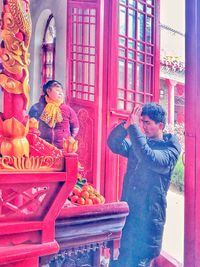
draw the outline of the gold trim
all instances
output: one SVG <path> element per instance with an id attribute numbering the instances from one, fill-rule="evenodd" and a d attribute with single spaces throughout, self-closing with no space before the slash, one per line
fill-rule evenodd
<path id="1" fill-rule="evenodd" d="M 24 157 L 6 156 L 2 156 L 4 157 L 0 158 L 0 172 L 1 170 L 12 171 L 48 171 L 54 168 L 52 168 L 54 164 L 58 159 L 50 156 L 38 156 Z"/>

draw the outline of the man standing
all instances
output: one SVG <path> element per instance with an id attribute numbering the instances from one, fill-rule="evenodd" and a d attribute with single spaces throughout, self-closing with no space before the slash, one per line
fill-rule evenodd
<path id="1" fill-rule="evenodd" d="M 159 105 L 155 103 L 148 103 L 142 107 L 135 107 L 126 122 L 123 122 L 113 129 L 108 138 L 108 145 L 112 152 L 128 158 L 127 168 L 123 183 L 122 200 L 128 202 L 130 211 L 122 235 L 119 260 L 115 261 L 111 261 L 109 266 L 128 267 L 149 267 L 153 258 L 157 257 L 160 253 L 162 242 L 163 231 L 166 218 L 166 196 L 170 183 L 171 175 L 179 156 L 181 149 L 180 145 L 176 137 L 171 134 L 163 134 L 163 130 L 166 122 L 166 114 L 163 108 Z M 142 125 L 143 131 L 140 130 L 140 125 Z"/>

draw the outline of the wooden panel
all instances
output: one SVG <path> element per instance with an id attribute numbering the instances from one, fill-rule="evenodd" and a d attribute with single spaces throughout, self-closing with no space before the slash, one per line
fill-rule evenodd
<path id="1" fill-rule="evenodd" d="M 109 203 L 101 205 L 70 207 L 63 208 L 56 222 L 56 239 L 60 246 L 60 250 L 58 254 L 42 258 L 42 262 L 46 264 L 50 262 L 56 265 L 59 261 L 61 266 L 65 266 L 64 263 L 75 262 L 84 265 L 98 267 L 100 267 L 100 258 L 98 255 L 102 248 L 110 248 L 112 256 L 119 248 L 120 240 L 122 231 L 128 211 L 128 205 L 124 202 L 117 202 L 113 203 Z M 96 254 L 96 257 L 90 254 Z M 85 255 L 85 259 L 81 256 Z"/>
<path id="2" fill-rule="evenodd" d="M 101 140 L 102 123 L 101 125 L 102 115 L 101 111 L 102 109 L 102 74 L 102 60 L 100 57 L 100 52 L 102 40 L 102 26 L 101 21 L 103 17 L 100 13 L 102 12 L 102 8 L 101 8 L 103 1 L 95 0 L 97 1 L 68 1 L 68 30 L 67 34 L 68 38 L 67 54 L 68 70 L 68 98 L 72 107 L 77 112 L 80 124 L 80 130 L 77 138 L 79 141 L 79 148 L 78 152 L 80 161 L 84 168 L 86 177 L 89 182 L 93 183 L 96 188 L 100 190 L 101 168 L 101 151 L 102 147 Z"/>

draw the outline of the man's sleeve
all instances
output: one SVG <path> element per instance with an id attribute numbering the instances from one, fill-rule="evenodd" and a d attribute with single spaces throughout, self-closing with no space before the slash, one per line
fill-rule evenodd
<path id="1" fill-rule="evenodd" d="M 155 150 L 153 149 L 148 145 L 146 137 L 135 124 L 129 126 L 128 131 L 130 138 L 132 145 L 133 143 L 134 151 L 135 151 L 138 158 L 143 161 L 148 165 L 149 165 L 149 168 L 156 172 L 166 174 L 173 169 L 176 163 L 180 153 L 180 148 L 179 143 L 177 147 L 175 146 L 166 146 L 166 149 Z"/>
<path id="2" fill-rule="evenodd" d="M 119 154 L 123 156 L 128 158 L 129 154 L 130 146 L 131 148 L 131 143 L 127 140 L 125 139 L 127 135 L 127 130 L 123 127 L 123 123 L 120 124 L 112 130 L 108 137 L 107 143 L 109 148 L 110 148 L 113 153 Z"/>
<path id="3" fill-rule="evenodd" d="M 79 123 L 78 118 L 75 112 L 71 107 L 70 109 L 70 123 L 69 121 L 70 125 L 70 129 L 72 137 L 76 137 L 77 133 L 78 135 L 79 127 Z"/>

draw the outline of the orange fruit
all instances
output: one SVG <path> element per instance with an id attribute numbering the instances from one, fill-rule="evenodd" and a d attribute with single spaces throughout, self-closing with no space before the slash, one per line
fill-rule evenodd
<path id="1" fill-rule="evenodd" d="M 77 201 L 78 204 L 83 205 L 85 204 L 85 199 L 83 197 L 79 197 Z"/>
<path id="2" fill-rule="evenodd" d="M 90 195 L 88 191 L 85 190 L 81 192 L 81 195 L 84 199 L 88 199 Z"/>
<path id="3" fill-rule="evenodd" d="M 84 190 L 92 193 L 93 191 L 94 193 L 94 188 L 90 185 L 89 184 L 85 184 L 82 188 L 83 192 Z"/>
<path id="4" fill-rule="evenodd" d="M 89 199 L 85 199 L 85 205 L 93 205 L 93 201 L 92 200 L 88 198 Z"/>
<path id="5" fill-rule="evenodd" d="M 101 199 L 98 197 L 96 197 L 92 199 L 94 205 L 95 204 L 100 204 L 101 203 Z"/>
<path id="6" fill-rule="evenodd" d="M 105 201 L 105 199 L 101 194 L 100 197 L 99 197 L 101 201 L 101 203 L 104 203 Z"/>
<path id="7" fill-rule="evenodd" d="M 81 189 L 80 189 L 76 187 L 74 187 L 72 191 L 74 195 L 80 196 L 81 194 Z"/>
<path id="8" fill-rule="evenodd" d="M 89 193 L 89 198 L 92 199 L 96 198 L 96 195 L 92 193 Z"/>
<path id="9" fill-rule="evenodd" d="M 70 197 L 70 199 L 72 203 L 76 203 L 78 201 L 79 197 L 76 195 L 74 195 Z"/>

